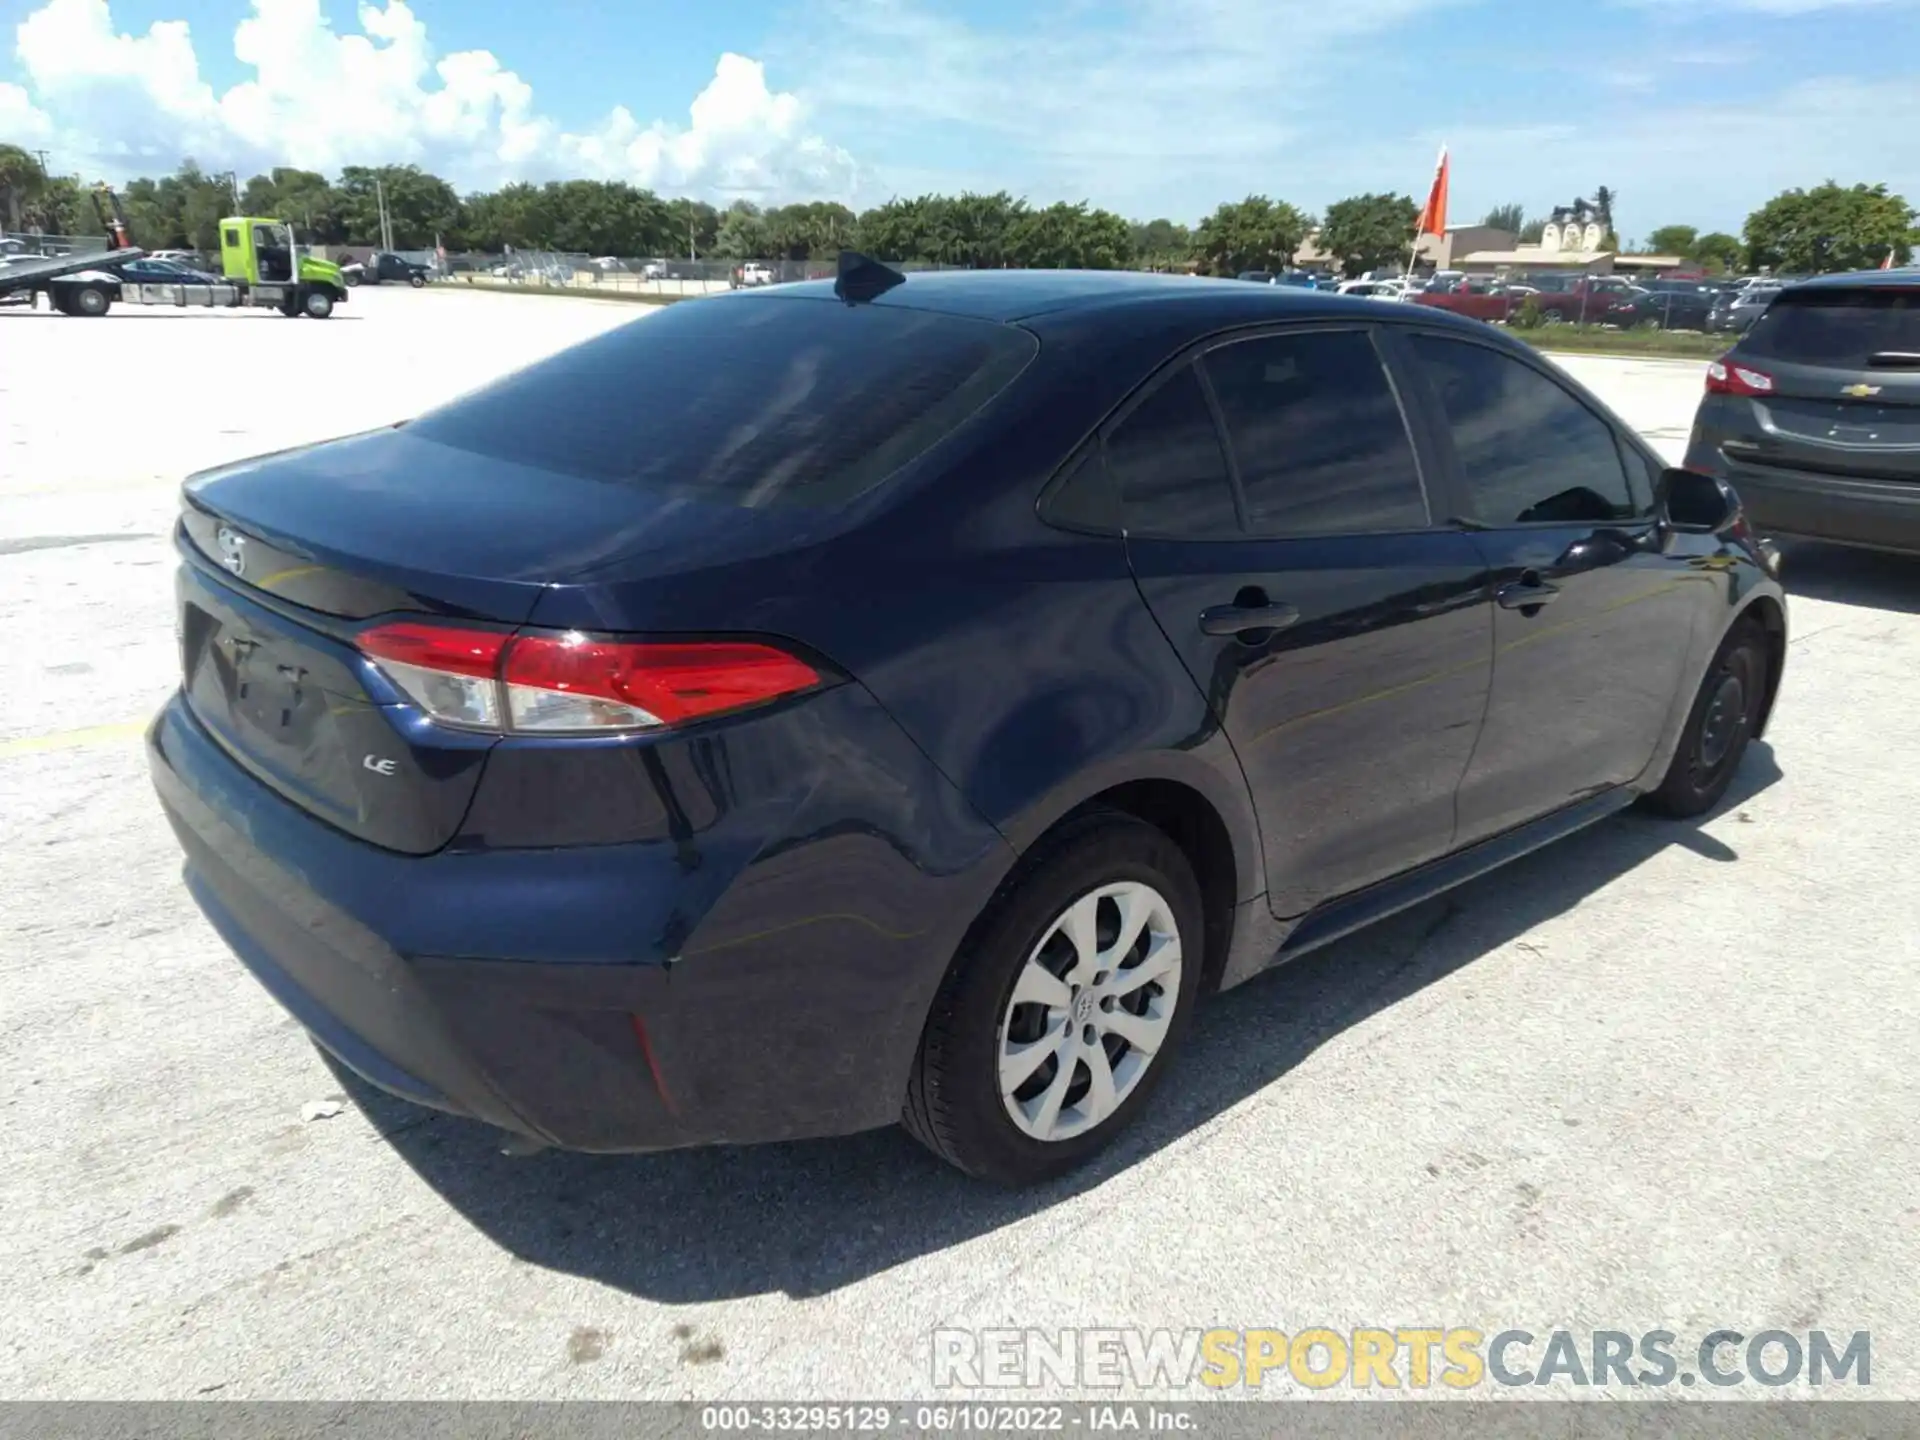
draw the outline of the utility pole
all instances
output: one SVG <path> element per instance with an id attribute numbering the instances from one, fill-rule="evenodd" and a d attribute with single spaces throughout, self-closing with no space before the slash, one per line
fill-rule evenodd
<path id="1" fill-rule="evenodd" d="M 393 244 L 390 218 L 384 198 L 384 189 L 382 181 L 376 175 L 376 196 L 381 248 L 389 251 L 393 249 Z"/>

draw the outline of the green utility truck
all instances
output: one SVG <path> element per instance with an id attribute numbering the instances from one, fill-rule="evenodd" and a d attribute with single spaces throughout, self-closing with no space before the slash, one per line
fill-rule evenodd
<path id="1" fill-rule="evenodd" d="M 345 302 L 348 293 L 340 265 L 299 252 L 290 223 L 266 219 L 242 217 L 223 219 L 220 224 L 222 272 L 226 280 L 241 287 L 244 297 L 236 303 L 273 307 L 290 316 L 303 315 L 318 319 L 329 317 L 335 304 Z"/>
<path id="2" fill-rule="evenodd" d="M 263 218 L 230 216 L 219 223 L 222 275 L 206 274 L 176 263 L 149 260 L 133 245 L 119 201 L 110 189 L 101 185 L 94 194 L 107 232 L 107 251 L 99 256 L 74 257 L 33 267 L 11 266 L 0 272 L 0 287 L 45 292 L 52 306 L 64 314 L 91 317 L 106 315 L 114 303 L 181 308 L 265 307 L 290 317 L 329 318 L 335 305 L 347 301 L 347 288 L 339 265 L 300 252 L 290 223 Z"/>

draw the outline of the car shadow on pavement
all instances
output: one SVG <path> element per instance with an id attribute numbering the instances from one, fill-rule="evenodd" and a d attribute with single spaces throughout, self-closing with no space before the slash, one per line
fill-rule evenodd
<path id="1" fill-rule="evenodd" d="M 546 1151 L 514 1157 L 512 1141 L 486 1126 L 420 1110 L 374 1089 L 335 1063 L 342 1085 L 406 1162 L 456 1210 L 519 1261 L 591 1279 L 658 1302 L 686 1304 L 777 1292 L 796 1297 L 820 1295 L 1030 1217 L 1111 1180 L 1285 1076 L 1325 1042 L 1569 910 L 1672 844 L 1726 864 L 1739 859 L 1733 848 L 1698 828 L 1629 811 L 1459 889 L 1262 976 L 1202 1006 L 1181 1058 L 1138 1123 L 1090 1167 L 1056 1184 L 1016 1193 L 972 1180 L 940 1163 L 896 1128 L 836 1140 L 609 1157 Z M 1781 777 L 1769 745 L 1755 744 L 1717 814 L 1735 813 Z"/>
<path id="2" fill-rule="evenodd" d="M 1920 613 L 1920 558 L 1875 552 L 1805 540 L 1779 541 L 1782 554 L 1782 577 L 1791 601 L 1795 595 L 1837 603 L 1912 614 Z"/>

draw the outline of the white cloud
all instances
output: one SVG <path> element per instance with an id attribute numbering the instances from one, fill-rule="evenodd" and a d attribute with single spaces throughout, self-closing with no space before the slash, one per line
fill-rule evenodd
<path id="1" fill-rule="evenodd" d="M 1780 189 L 1826 179 L 1885 181 L 1920 194 L 1920 72 L 1873 82 L 1832 73 L 1771 94 L 1756 81 L 1727 105 L 1693 105 L 1703 65 L 1729 71 L 1777 48 L 1735 24 L 1710 45 L 1636 42 L 1612 59 L 1603 30 L 1570 62 L 1514 47 L 1482 46 L 1481 73 L 1434 73 L 1433 33 L 1472 37 L 1491 16 L 1463 0 L 1031 0 L 1005 25 L 937 0 L 813 0 L 769 51 L 842 136 L 885 135 L 865 156 L 861 202 L 929 190 L 1002 187 L 1037 200 L 1086 198 L 1127 214 L 1197 220 L 1222 201 L 1259 191 L 1317 210 L 1346 195 L 1384 190 L 1423 194 L 1436 146 L 1451 142 L 1455 219 L 1476 219 L 1494 205 L 1519 199 L 1537 212 L 1608 183 L 1625 197 L 1620 223 L 1632 234 L 1669 222 L 1737 228 L 1749 210 Z M 1528 114 L 1503 98 L 1517 72 L 1566 67 L 1567 102 Z M 1876 0 L 1692 0 L 1690 14 L 1746 11 L 1873 4 Z M 1886 11 L 1920 0 L 1878 0 Z"/>
<path id="2" fill-rule="evenodd" d="M 1677 18 L 1696 19 L 1713 12 L 1735 12 L 1778 17 L 1794 17 L 1832 10 L 1855 10 L 1871 8 L 1912 8 L 1917 0 L 1621 0 L 1632 8 L 1667 10 Z"/>
<path id="3" fill-rule="evenodd" d="M 1138 0 L 1094 5 L 1085 0 L 1030 0 L 1003 26 L 936 11 L 928 0 L 817 0 L 794 20 L 797 29 L 769 50 L 848 135 L 865 126 L 888 135 L 893 153 L 913 155 L 912 168 L 882 167 L 862 189 L 863 203 L 982 169 L 981 150 L 1007 155 L 1015 168 L 989 184 L 1043 199 L 1087 199 L 1135 214 L 1183 213 L 1252 191 L 1289 192 L 1307 133 L 1325 134 L 1325 113 L 1338 104 L 1345 59 L 1391 41 L 1396 30 L 1420 16 L 1469 5 L 1473 0 Z"/>
<path id="4" fill-rule="evenodd" d="M 52 127 L 49 117 L 34 105 L 26 90 L 22 86 L 0 81 L 0 134 L 10 143 L 31 145 L 51 135 Z"/>
<path id="5" fill-rule="evenodd" d="M 206 167 L 248 172 L 286 163 L 331 173 L 348 164 L 416 162 L 465 186 L 493 186 L 510 179 L 585 176 L 625 180 L 674 193 L 752 194 L 765 199 L 842 194 L 852 186 L 852 158 L 813 132 L 800 97 L 770 89 L 762 63 L 736 54 L 721 55 L 711 83 L 692 101 L 686 123 L 641 122 L 622 105 L 587 130 L 573 133 L 536 109 L 532 88 L 488 51 L 473 50 L 436 57 L 425 26 L 403 0 L 359 5 L 359 33 L 335 33 L 316 0 L 256 0 L 233 34 L 233 53 L 251 75 L 220 94 L 202 79 L 194 40 L 185 21 L 157 21 L 142 35 L 118 31 L 106 0 L 50 0 L 18 25 L 15 49 L 27 86 L 0 85 L 0 133 L 28 133 L 48 139 L 57 168 L 120 175 L 169 167 L 190 154 Z"/>

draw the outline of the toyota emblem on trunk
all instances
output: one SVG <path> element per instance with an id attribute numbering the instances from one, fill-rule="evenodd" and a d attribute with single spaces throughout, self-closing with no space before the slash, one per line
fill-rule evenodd
<path id="1" fill-rule="evenodd" d="M 246 563 L 245 537 L 223 525 L 215 533 L 220 562 L 236 576 L 244 575 Z"/>

